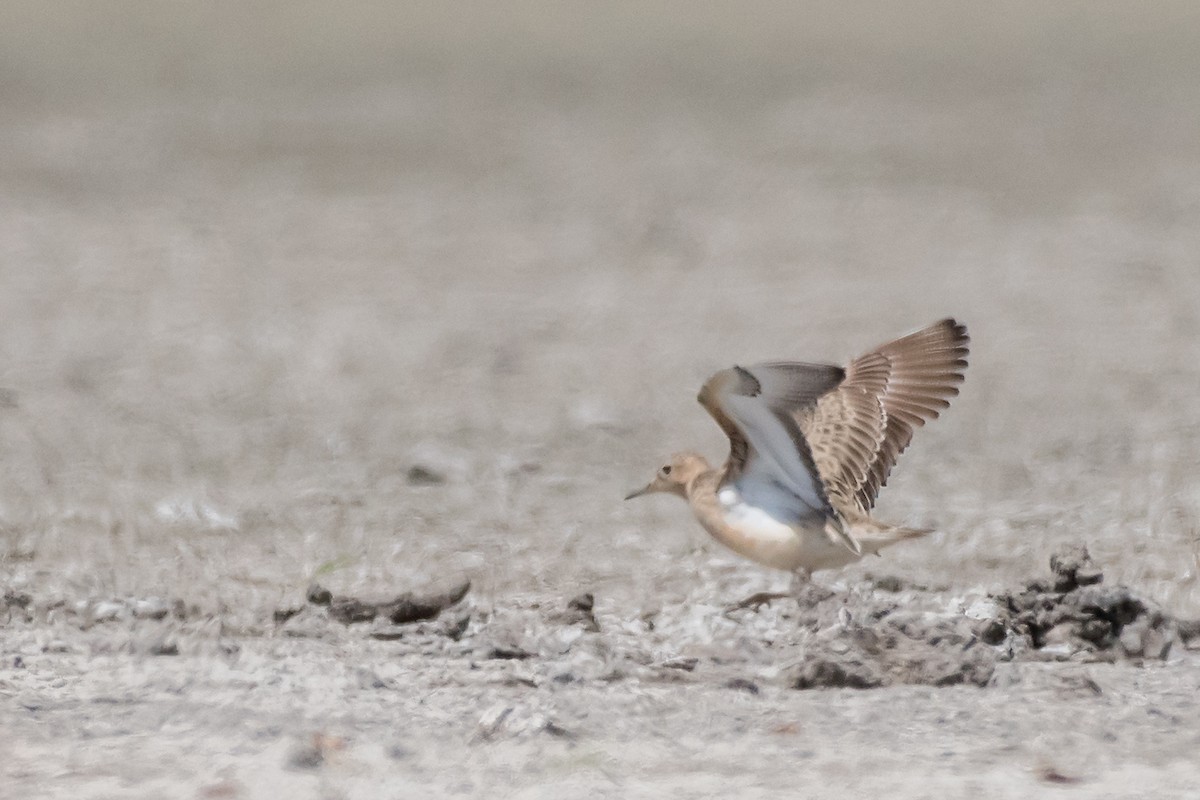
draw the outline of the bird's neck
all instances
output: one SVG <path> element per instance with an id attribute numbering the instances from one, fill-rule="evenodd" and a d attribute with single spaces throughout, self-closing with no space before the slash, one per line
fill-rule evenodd
<path id="1" fill-rule="evenodd" d="M 685 499 L 694 506 L 698 503 L 704 503 L 710 499 L 715 500 L 717 489 L 720 483 L 723 470 L 713 469 L 706 469 L 699 472 L 687 482 L 685 488 L 686 493 Z"/>

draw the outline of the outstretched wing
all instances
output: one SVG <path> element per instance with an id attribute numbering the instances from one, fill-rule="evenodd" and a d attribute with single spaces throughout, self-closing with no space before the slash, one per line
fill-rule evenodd
<path id="1" fill-rule="evenodd" d="M 786 488 L 811 512 L 825 512 L 831 509 L 821 478 L 799 424 L 799 416 L 804 409 L 810 409 L 820 396 L 839 384 L 845 374 L 839 366 L 780 362 L 727 369 L 713 375 L 700 391 L 698 399 L 730 439 L 730 456 L 725 469 L 724 482 L 728 483 L 750 473 Z"/>
<path id="2" fill-rule="evenodd" d="M 949 404 L 949 398 L 956 396 L 967 364 L 969 337 L 965 327 L 952 319 L 946 319 L 924 329 L 881 346 L 857 358 L 846 368 L 844 380 L 833 390 L 799 413 L 797 420 L 832 504 L 838 509 L 869 513 L 900 454 L 909 446 L 915 429 L 936 418 Z"/>

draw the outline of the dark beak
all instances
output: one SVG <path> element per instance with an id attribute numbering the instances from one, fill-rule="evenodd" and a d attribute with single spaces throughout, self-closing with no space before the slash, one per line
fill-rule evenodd
<path id="1" fill-rule="evenodd" d="M 648 485 L 640 489 L 634 491 L 627 495 L 624 499 L 629 500 L 642 496 L 650 492 L 651 487 L 648 483 Z"/>

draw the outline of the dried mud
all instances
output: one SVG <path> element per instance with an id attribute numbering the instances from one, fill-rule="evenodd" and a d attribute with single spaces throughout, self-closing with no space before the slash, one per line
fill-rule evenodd
<path id="1" fill-rule="evenodd" d="M 782 665 L 774 682 L 796 689 L 833 688 L 869 689 L 902 684 L 992 686 L 997 664 L 1022 662 L 1131 663 L 1168 660 L 1173 648 L 1200 650 L 1200 621 L 1178 620 L 1127 586 L 1103 586 L 1103 575 L 1082 546 L 1072 546 L 1051 557 L 1052 578 L 1036 579 L 1014 592 L 981 595 L 970 601 L 886 577 L 830 590 L 811 584 L 795 598 L 776 599 L 774 608 L 729 606 L 719 614 L 760 657 L 694 648 L 672 657 L 662 657 L 671 633 L 707 625 L 684 609 L 664 609 L 602 626 L 594 614 L 595 598 L 589 593 L 550 607 L 494 606 L 487 614 L 471 606 L 467 582 L 444 591 L 376 600 L 334 595 L 317 584 L 310 585 L 304 606 L 281 608 L 240 634 L 318 639 L 333 638 L 341 625 L 351 637 L 401 643 L 402 649 L 424 652 L 433 642 L 444 656 L 460 659 L 471 668 L 480 661 L 526 661 L 528 685 L 598 680 L 614 684 L 627 680 L 715 680 L 722 685 L 757 692 L 756 669 Z M 36 601 L 24 592 L 5 591 L 3 605 L 9 630 L 58 623 L 81 633 L 119 626 L 130 639 L 120 650 L 151 655 L 178 655 L 180 630 L 213 623 L 213 618 L 182 599 L 134 598 L 85 601 Z M 55 640 L 42 646 L 45 653 L 62 652 L 67 645 Z M 174 634 L 157 624 L 150 632 L 137 623 L 173 622 Z M 111 651 L 93 637 L 92 653 Z M 237 635 L 226 642 L 236 649 Z"/>

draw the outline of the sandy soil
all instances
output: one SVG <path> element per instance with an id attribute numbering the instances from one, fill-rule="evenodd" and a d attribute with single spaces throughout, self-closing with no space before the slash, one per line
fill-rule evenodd
<path id="1" fill-rule="evenodd" d="M 405 797 L 428 796 L 1200 797 L 1200 660 L 1179 633 L 1134 647 L 1114 628 L 1100 648 L 1070 637 L 1023 649 L 1015 615 L 995 646 L 980 638 L 1004 594 L 1050 578 L 1049 556 L 1065 544 L 1087 544 L 1108 590 L 1124 584 L 1166 620 L 1200 618 L 1200 138 L 1200 18 L 1187 6 L 1016 5 L 970 18 L 935 3 L 866 17 L 831 5 L 765 5 L 746 15 L 628 7 L 570 13 L 555 5 L 447 16 L 424 6 L 407 14 L 248 4 L 217 10 L 78 4 L 59 16 L 15 2 L 0 21 L 0 443 L 0 797 Z M 921 433 L 882 496 L 881 517 L 938 527 L 938 534 L 819 580 L 817 603 L 725 614 L 727 603 L 788 581 L 721 552 L 669 497 L 622 504 L 671 450 L 693 446 L 719 458 L 724 442 L 693 396 L 709 372 L 736 362 L 783 357 L 837 360 L 949 313 L 969 323 L 975 342 L 964 392 L 944 418 Z M 919 625 L 920 663 L 956 652 L 986 653 L 982 680 L 906 683 L 888 654 L 881 688 L 794 688 L 819 653 L 870 659 L 902 625 Z M 471 593 L 433 621 L 341 623 L 305 597 L 314 580 L 340 596 L 379 598 L 443 590 L 469 578 Z"/>

